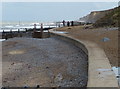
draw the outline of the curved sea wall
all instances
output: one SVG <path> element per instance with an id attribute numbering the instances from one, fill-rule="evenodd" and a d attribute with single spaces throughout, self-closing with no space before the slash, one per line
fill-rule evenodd
<path id="1" fill-rule="evenodd" d="M 100 48 L 97 44 L 87 41 L 80 40 L 73 37 L 67 34 L 56 33 L 56 31 L 50 30 L 50 35 L 53 36 L 59 37 L 61 39 L 71 43 L 83 50 L 88 56 L 88 80 L 87 87 L 118 87 L 118 82 L 113 71 L 109 61 L 103 49 Z"/>

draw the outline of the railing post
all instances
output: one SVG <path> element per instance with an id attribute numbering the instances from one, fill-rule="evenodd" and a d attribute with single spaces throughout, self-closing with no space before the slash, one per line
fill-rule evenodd
<path id="1" fill-rule="evenodd" d="M 27 32 L 27 28 L 25 28 L 26 33 Z"/>
<path id="2" fill-rule="evenodd" d="M 12 33 L 12 29 L 10 29 L 10 33 Z"/>
<path id="3" fill-rule="evenodd" d="M 12 30 L 11 28 L 10 31 L 11 39 L 13 37 Z"/>
<path id="4" fill-rule="evenodd" d="M 18 33 L 20 33 L 20 29 L 18 29 Z"/>
<path id="5" fill-rule="evenodd" d="M 5 33 L 4 29 L 3 32 L 4 33 Z"/>

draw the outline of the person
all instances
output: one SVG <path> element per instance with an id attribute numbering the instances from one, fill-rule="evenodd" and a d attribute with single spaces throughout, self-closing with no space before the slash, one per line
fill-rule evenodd
<path id="1" fill-rule="evenodd" d="M 74 26 L 74 21 L 71 21 L 71 26 Z"/>
<path id="2" fill-rule="evenodd" d="M 70 26 L 70 22 L 68 20 L 67 24 L 68 28 Z"/>
<path id="3" fill-rule="evenodd" d="M 63 20 L 62 24 L 63 22 L 63 26 L 65 26 L 65 20 Z"/>

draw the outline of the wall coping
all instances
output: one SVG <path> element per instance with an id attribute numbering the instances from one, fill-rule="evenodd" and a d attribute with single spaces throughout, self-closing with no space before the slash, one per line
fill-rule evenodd
<path id="1" fill-rule="evenodd" d="M 56 33 L 55 30 L 54 32 L 52 28 L 50 31 L 51 34 L 57 35 L 55 36 L 60 36 L 61 38 L 63 37 L 70 40 L 75 40 L 72 42 L 76 42 L 75 41 L 79 43 L 81 46 L 81 44 L 85 47 L 82 47 L 82 49 L 88 56 L 88 78 L 87 87 L 118 87 L 118 82 L 113 71 L 109 61 L 103 49 L 98 46 L 98 45 L 94 43 L 89 41 L 81 40 L 75 38 L 67 34 Z M 84 50 L 88 49 L 87 50 L 87 51 Z"/>

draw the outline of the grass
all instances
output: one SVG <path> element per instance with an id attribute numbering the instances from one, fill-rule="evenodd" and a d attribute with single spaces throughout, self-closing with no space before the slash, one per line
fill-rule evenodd
<path id="1" fill-rule="evenodd" d="M 103 27 L 107 26 L 118 27 L 119 23 L 118 25 L 118 21 L 120 21 L 120 6 L 118 7 L 117 7 L 113 9 L 111 9 L 111 12 L 106 14 L 104 17 L 96 21 L 93 25 L 93 26 L 98 27 Z"/>

